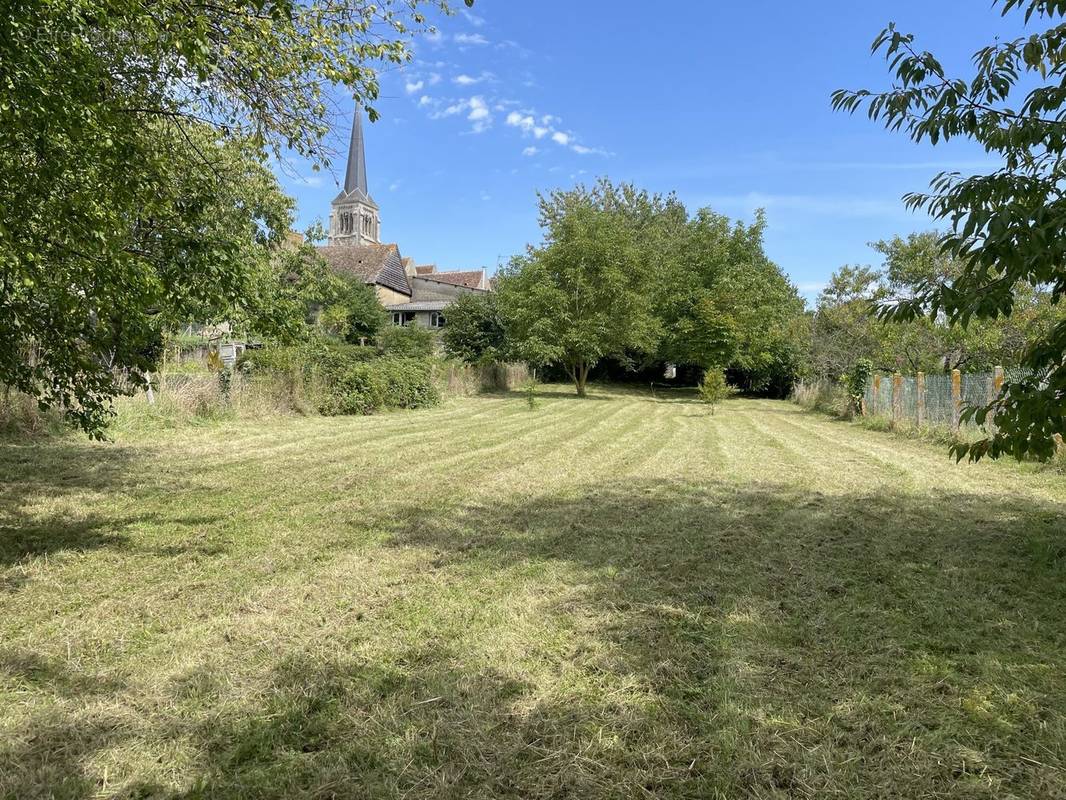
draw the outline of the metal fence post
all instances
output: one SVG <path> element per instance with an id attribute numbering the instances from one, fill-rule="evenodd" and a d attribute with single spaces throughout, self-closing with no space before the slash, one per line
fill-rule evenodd
<path id="1" fill-rule="evenodd" d="M 899 372 L 895 372 L 892 378 L 892 418 L 893 426 L 899 425 L 902 415 L 902 376 Z"/>
<path id="2" fill-rule="evenodd" d="M 916 375 L 916 396 L 917 424 L 919 428 L 925 425 L 926 416 L 925 372 L 919 371 Z"/>
<path id="3" fill-rule="evenodd" d="M 961 372 L 957 369 L 953 369 L 951 375 L 952 416 L 952 427 L 955 432 L 959 432 L 961 421 L 961 410 L 962 406 L 961 385 Z"/>

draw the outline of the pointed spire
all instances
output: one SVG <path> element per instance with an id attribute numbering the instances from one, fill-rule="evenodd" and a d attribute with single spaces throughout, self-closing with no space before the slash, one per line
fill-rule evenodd
<path id="1" fill-rule="evenodd" d="M 357 105 L 355 111 L 350 144 L 344 188 L 346 195 L 357 191 L 364 197 L 369 198 L 365 158 L 365 148 L 362 124 L 362 111 Z"/>

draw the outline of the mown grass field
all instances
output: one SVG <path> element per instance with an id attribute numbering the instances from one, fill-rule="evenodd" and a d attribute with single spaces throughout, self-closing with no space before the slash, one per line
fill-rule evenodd
<path id="1" fill-rule="evenodd" d="M 772 401 L 729 401 L 714 415 L 688 398 L 599 389 L 583 402 L 561 388 L 549 390 L 534 411 L 517 394 L 468 398 L 437 409 L 367 418 L 290 418 L 124 434 L 112 445 L 69 439 L 0 443 L 0 796 L 11 798 L 525 798 L 1066 797 L 1066 477 L 1053 471 L 1007 464 L 954 465 L 940 447 L 864 430 Z"/>

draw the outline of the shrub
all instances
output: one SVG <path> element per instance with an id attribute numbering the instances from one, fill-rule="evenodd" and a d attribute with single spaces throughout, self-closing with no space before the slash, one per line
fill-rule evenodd
<path id="1" fill-rule="evenodd" d="M 840 378 L 850 401 L 850 412 L 861 416 L 865 416 L 865 393 L 873 368 L 871 362 L 865 359 L 860 359 L 854 363 L 847 373 Z"/>
<path id="2" fill-rule="evenodd" d="M 535 378 L 530 378 L 522 385 L 522 390 L 526 398 L 527 403 L 529 410 L 534 410 L 537 405 L 537 396 L 539 385 Z"/>
<path id="3" fill-rule="evenodd" d="M 343 343 L 330 343 L 327 346 L 330 351 L 346 361 L 363 362 L 373 360 L 381 356 L 380 352 L 375 346 Z"/>
<path id="4" fill-rule="evenodd" d="M 398 357 L 429 357 L 434 353 L 436 338 L 432 331 L 415 324 L 405 326 L 396 326 L 386 327 L 378 337 L 378 342 L 382 351 L 387 355 Z"/>
<path id="5" fill-rule="evenodd" d="M 717 404 L 733 395 L 736 390 L 728 384 L 723 370 L 719 368 L 714 368 L 707 371 L 699 387 L 699 393 L 701 400 L 710 405 L 713 413 Z"/>
<path id="6" fill-rule="evenodd" d="M 352 345 L 337 345 L 314 341 L 294 347 L 266 347 L 260 350 L 246 352 L 239 364 L 240 372 L 249 376 L 280 378 L 295 408 L 302 411 L 304 405 L 325 415 L 368 414 L 385 409 L 417 408 L 436 404 L 441 398 L 435 383 L 434 362 L 427 358 L 379 356 L 374 348 Z"/>
<path id="7" fill-rule="evenodd" d="M 331 381 L 327 395 L 319 407 L 320 412 L 327 415 L 354 414 L 368 414 L 385 409 L 409 409 L 433 405 L 440 401 L 440 395 L 434 383 L 432 364 L 424 359 L 402 358 L 383 358 L 373 362 L 350 364 Z"/>

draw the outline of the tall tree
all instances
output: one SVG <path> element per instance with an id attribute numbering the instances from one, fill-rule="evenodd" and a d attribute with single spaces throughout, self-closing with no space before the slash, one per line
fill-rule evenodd
<path id="1" fill-rule="evenodd" d="M 953 370 L 990 371 L 995 365 L 1018 366 L 1024 357 L 1025 343 L 1046 334 L 1066 310 L 1052 302 L 1050 291 L 1017 289 L 1013 315 L 992 319 L 974 319 L 967 325 L 952 324 L 945 314 L 926 314 L 911 319 L 879 318 L 871 311 L 891 300 L 909 300 L 931 281 L 951 281 L 963 271 L 963 264 L 940 247 L 940 234 L 929 231 L 874 243 L 870 246 L 885 256 L 882 268 L 846 266 L 835 272 L 819 299 L 812 319 L 810 361 L 813 374 L 837 379 L 859 360 L 866 360 L 879 371 L 940 372 Z"/>
<path id="2" fill-rule="evenodd" d="M 975 141 L 1000 159 L 1000 168 L 967 178 L 957 173 L 942 173 L 931 184 L 929 192 L 907 195 L 905 203 L 951 223 L 951 232 L 941 242 L 945 251 L 960 260 L 963 269 L 955 278 L 924 281 L 912 296 L 889 305 L 882 313 L 897 320 L 942 314 L 965 327 L 974 319 L 994 319 L 1013 314 L 1020 293 L 1047 286 L 1056 305 L 1066 291 L 1066 197 L 1062 190 L 1066 134 L 1064 82 L 1066 78 L 1066 4 L 1058 0 L 996 0 L 1003 14 L 1021 13 L 1029 23 L 1042 23 L 1047 27 L 1026 37 L 998 41 L 974 53 L 974 72 L 969 78 L 950 76 L 934 54 L 917 49 L 914 36 L 889 25 L 873 42 L 873 52 L 883 52 L 896 81 L 889 91 L 839 90 L 832 95 L 833 107 L 852 112 L 864 107 L 871 118 L 918 141 L 940 142 L 959 137 Z M 1048 458 L 1055 452 L 1054 434 L 1066 431 L 1066 320 L 1061 320 L 1027 347 L 1022 362 L 1032 370 L 1031 377 L 1012 379 L 990 406 L 972 412 L 979 423 L 995 414 L 996 431 L 976 443 L 955 445 L 956 456 L 977 459 L 985 455 Z"/>
<path id="3" fill-rule="evenodd" d="M 149 5 L 121 0 L 14 0 L 0 7 L 0 382 L 64 410 L 77 425 L 99 436 L 122 371 L 136 384 L 151 366 L 161 323 L 196 312 L 208 317 L 241 313 L 240 302 L 289 224 L 289 209 L 259 166 L 267 152 L 293 151 L 321 165 L 329 159 L 322 142 L 330 117 L 328 86 L 340 83 L 368 107 L 378 94 L 377 67 L 409 58 L 408 37 L 427 25 L 421 9 L 446 7 L 438 0 L 263 2 L 160 0 Z"/>
<path id="4" fill-rule="evenodd" d="M 590 190 L 583 187 L 540 197 L 540 217 L 545 241 L 508 265 L 499 281 L 499 308 L 508 336 L 515 344 L 516 355 L 534 363 L 563 363 L 580 397 L 585 395 L 589 372 L 599 360 L 610 355 L 624 360 L 634 353 L 649 353 L 655 348 L 661 331 L 648 288 L 654 272 L 641 257 L 627 193 L 603 180 Z"/>
<path id="5" fill-rule="evenodd" d="M 779 268 L 766 255 L 762 244 L 766 221 L 761 211 L 751 225 L 733 221 L 708 209 L 701 209 L 681 227 L 668 246 L 675 256 L 668 264 L 657 294 L 657 308 L 665 331 L 658 354 L 666 361 L 700 366 L 705 369 L 726 368 L 745 390 L 764 391 L 790 384 L 799 361 L 795 347 L 799 341 L 792 324 L 803 312 L 803 302 Z"/>

